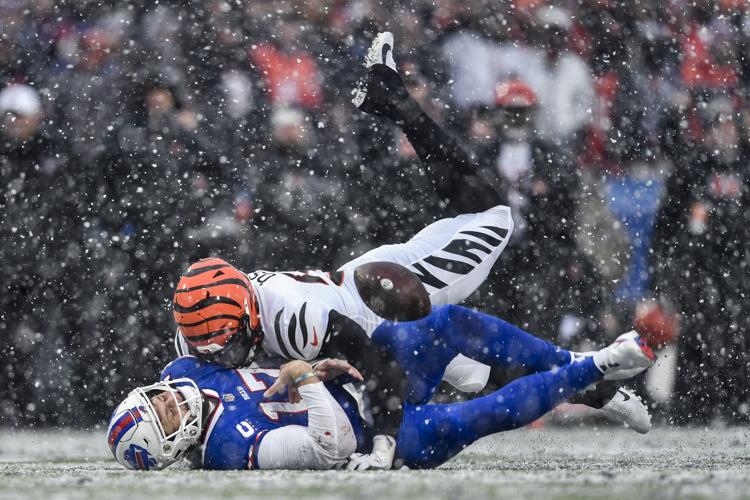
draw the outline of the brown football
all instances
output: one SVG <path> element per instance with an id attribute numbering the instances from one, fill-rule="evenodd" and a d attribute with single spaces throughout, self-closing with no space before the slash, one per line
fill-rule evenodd
<path id="1" fill-rule="evenodd" d="M 361 298 L 370 309 L 383 318 L 393 321 L 413 321 L 427 316 L 431 310 L 431 302 L 428 294 L 423 284 L 415 274 L 402 265 L 389 262 L 371 262 L 357 267 L 354 272 L 354 281 Z"/>

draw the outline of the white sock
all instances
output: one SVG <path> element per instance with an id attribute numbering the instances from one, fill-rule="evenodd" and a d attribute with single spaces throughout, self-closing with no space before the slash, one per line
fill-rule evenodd
<path id="1" fill-rule="evenodd" d="M 585 360 L 586 358 L 593 357 L 596 351 L 586 351 L 582 352 L 570 351 L 570 357 L 571 355 L 570 363 L 579 362 Z"/>
<path id="2" fill-rule="evenodd" d="M 601 366 L 607 366 L 607 355 L 608 353 L 606 348 L 592 353 L 592 357 L 597 368 L 600 372 L 605 373 Z"/>

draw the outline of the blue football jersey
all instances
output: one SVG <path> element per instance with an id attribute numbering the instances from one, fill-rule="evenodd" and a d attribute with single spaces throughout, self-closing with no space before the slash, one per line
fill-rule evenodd
<path id="1" fill-rule="evenodd" d="M 200 441 L 202 467 L 206 469 L 258 469 L 257 450 L 265 434 L 269 431 L 287 425 L 307 426 L 307 411 L 304 401 L 295 404 L 288 402 L 286 394 L 276 394 L 268 399 L 263 396 L 264 391 L 273 384 L 279 373 L 278 369 L 249 368 L 229 369 L 204 361 L 192 356 L 185 356 L 177 359 L 166 366 L 161 375 L 162 380 L 168 379 L 189 378 L 194 381 L 204 395 L 214 403 L 211 413 L 206 420 Z M 360 443 L 364 443 L 364 429 L 353 400 L 339 385 L 326 384 L 326 386 L 348 415 Z"/>

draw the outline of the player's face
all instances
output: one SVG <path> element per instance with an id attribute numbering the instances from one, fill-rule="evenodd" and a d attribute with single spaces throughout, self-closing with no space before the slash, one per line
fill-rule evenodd
<path id="1" fill-rule="evenodd" d="M 180 428 L 182 418 L 188 414 L 189 410 L 187 405 L 178 405 L 185 400 L 182 395 L 178 391 L 170 392 L 165 391 L 150 399 L 164 430 L 166 436 L 170 436 Z"/>

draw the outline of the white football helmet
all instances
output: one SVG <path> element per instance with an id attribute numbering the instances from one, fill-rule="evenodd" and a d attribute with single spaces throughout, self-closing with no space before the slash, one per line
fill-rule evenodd
<path id="1" fill-rule="evenodd" d="M 157 470 L 165 468 L 181 458 L 199 439 L 202 431 L 203 403 L 200 391 L 195 383 L 187 377 L 173 380 L 162 381 L 155 384 L 134 389 L 115 410 L 110 421 L 107 435 L 110 448 L 117 461 L 129 469 L 138 470 Z M 187 407 L 189 411 L 181 418 L 179 429 L 170 435 L 165 435 L 164 429 L 152 404 L 150 398 L 162 392 L 168 392 L 174 398 L 178 408 Z M 183 402 L 176 397 L 178 393 L 182 396 Z"/>

